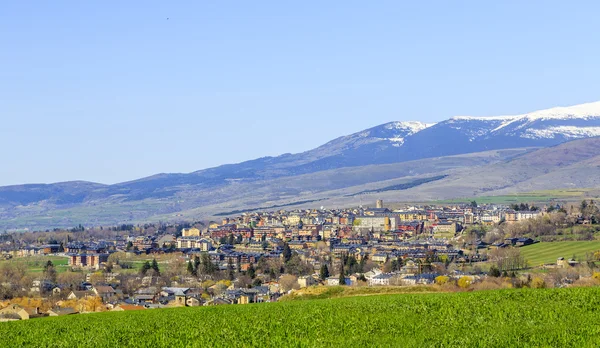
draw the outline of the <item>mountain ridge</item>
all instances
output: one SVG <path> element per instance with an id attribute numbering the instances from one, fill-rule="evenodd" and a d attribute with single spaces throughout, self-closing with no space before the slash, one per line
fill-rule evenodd
<path id="1" fill-rule="evenodd" d="M 388 165 L 400 168 L 405 164 L 416 166 L 414 171 L 395 170 L 399 179 L 425 174 L 440 175 L 450 170 L 452 160 L 466 161 L 465 155 L 490 153 L 514 149 L 516 153 L 554 146 L 576 139 L 589 138 L 600 135 L 600 102 L 565 107 L 552 108 L 519 115 L 491 117 L 458 116 L 432 124 L 415 121 L 393 121 L 331 140 L 316 148 L 299 153 L 260 158 L 233 164 L 226 164 L 189 173 L 163 173 L 126 182 L 109 185 L 80 181 L 46 184 L 15 185 L 0 187 L 0 219 L 17 219 L 23 216 L 53 216 L 53 212 L 63 209 L 84 209 L 93 212 L 97 205 L 106 210 L 128 210 L 130 215 L 126 220 L 160 215 L 164 216 L 200 206 L 211 206 L 225 210 L 230 206 L 241 207 L 234 202 L 237 188 L 246 190 L 244 202 L 249 205 L 270 201 L 292 201 L 300 196 L 306 202 L 308 195 L 324 191 L 344 190 L 345 185 L 369 185 L 385 178 L 372 174 Z M 424 192 L 427 188 L 449 185 L 456 177 L 450 176 L 407 192 Z M 333 184 L 335 173 L 350 173 L 361 180 L 352 179 Z M 285 188 L 295 177 L 306 182 L 293 189 Z M 327 178 L 318 191 L 311 192 L 309 187 L 317 187 L 309 180 L 322 180 Z M 258 194 L 261 185 L 274 185 L 265 193 Z M 457 167 L 476 167 L 478 163 L 467 161 Z M 493 162 L 509 159 L 506 154 L 498 157 L 490 157 Z M 487 189 L 502 190 L 502 184 Z M 405 183 L 392 181 L 389 186 Z M 332 172 L 326 176 L 312 174 Z M 386 176 L 385 180 L 393 180 L 392 176 Z M 123 221 L 122 215 L 114 221 Z M 435 159 L 446 159 L 440 163 Z M 425 172 L 417 168 L 428 168 Z"/>

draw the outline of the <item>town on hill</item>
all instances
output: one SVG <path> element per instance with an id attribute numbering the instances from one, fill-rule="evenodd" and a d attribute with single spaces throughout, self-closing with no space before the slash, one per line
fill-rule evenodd
<path id="1" fill-rule="evenodd" d="M 541 206 L 525 203 L 501 204 L 476 204 L 406 206 L 400 209 L 390 209 L 379 199 L 373 207 L 360 207 L 336 210 L 317 209 L 253 212 L 225 217 L 218 221 L 200 221 L 191 223 L 128 225 L 93 227 L 78 226 L 73 228 L 0 235 L 0 320 L 5 321 L 103 311 L 142 310 L 169 307 L 202 306 L 270 302 L 296 297 L 307 288 L 324 289 L 337 286 L 356 288 L 384 288 L 433 287 L 442 291 L 457 291 L 515 287 L 558 287 L 598 283 L 600 274 L 594 271 L 596 262 L 600 260 L 599 211 L 594 200 L 568 205 L 553 204 Z"/>

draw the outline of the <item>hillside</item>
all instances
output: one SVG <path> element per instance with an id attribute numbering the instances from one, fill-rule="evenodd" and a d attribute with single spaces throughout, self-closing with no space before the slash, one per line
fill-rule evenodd
<path id="1" fill-rule="evenodd" d="M 306 347 L 362 347 L 401 346 L 405 347 L 476 346 L 544 346 L 559 347 L 596 346 L 600 344 L 597 325 L 600 288 L 568 288 L 539 290 L 526 289 L 437 294 L 387 295 L 246 305 L 168 309 L 67 316 L 6 323 L 0 324 L 4 347 L 78 347 L 91 346 L 114 347 L 170 347 L 177 346 L 200 347 L 246 347 L 250 346 L 285 347 L 289 346 Z"/>
<path id="2" fill-rule="evenodd" d="M 595 174 L 600 164 L 600 150 L 595 136 L 600 135 L 600 102 L 568 107 L 559 107 L 516 116 L 476 117 L 459 116 L 433 124 L 417 122 L 391 122 L 333 140 L 315 149 L 301 153 L 261 158 L 236 164 L 229 164 L 185 174 L 160 174 L 129 182 L 107 185 L 79 181 L 44 185 L 40 184 L 0 187 L 0 229 L 68 227 L 79 224 L 111 224 L 154 220 L 199 219 L 238 210 L 297 206 L 312 207 L 316 206 L 343 207 L 382 198 L 388 201 L 423 201 L 505 194 L 559 188 L 600 188 L 600 176 Z M 531 152 L 544 147 L 542 152 Z"/>

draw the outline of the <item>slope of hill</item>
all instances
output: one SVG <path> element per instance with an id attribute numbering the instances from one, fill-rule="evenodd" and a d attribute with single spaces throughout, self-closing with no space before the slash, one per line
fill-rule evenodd
<path id="1" fill-rule="evenodd" d="M 116 347 L 172 347 L 176 346 L 199 347 L 285 347 L 289 346 L 308 347 L 320 346 L 327 347 L 389 347 L 393 346 L 414 347 L 529 346 L 574 347 L 600 345 L 596 318 L 600 295 L 600 288 L 568 288 L 564 289 L 541 289 L 501 290 L 438 294 L 414 294 L 367 296 L 322 300 L 295 301 L 275 303 L 148 310 L 65 316 L 4 323 L 0 327 L 5 347 L 42 346 L 62 347 L 89 346 Z"/>
<path id="2" fill-rule="evenodd" d="M 568 187 L 600 187 L 600 175 L 581 175 L 586 171 L 594 174 L 600 162 L 595 141 L 552 147 L 570 140 L 600 135 L 600 102 L 575 106 L 554 108 L 517 116 L 479 117 L 458 116 L 435 124 L 415 122 L 392 122 L 333 140 L 315 149 L 301 153 L 261 158 L 236 164 L 230 164 L 186 174 L 160 174 L 134 181 L 110 185 L 81 182 L 0 187 L 0 228 L 29 227 L 39 228 L 82 224 L 105 224 L 185 217 L 201 218 L 221 212 L 260 207 L 291 206 L 319 202 L 338 207 L 359 203 L 355 196 L 362 191 L 369 200 L 369 192 L 375 192 L 385 199 L 395 201 L 422 201 Z M 547 151 L 505 162 L 510 158 L 539 147 L 548 147 Z M 380 191 L 395 185 L 404 188 L 399 196 L 398 190 Z M 431 177 L 442 175 L 443 179 L 427 182 Z M 414 186 L 409 182 L 422 182 Z"/>

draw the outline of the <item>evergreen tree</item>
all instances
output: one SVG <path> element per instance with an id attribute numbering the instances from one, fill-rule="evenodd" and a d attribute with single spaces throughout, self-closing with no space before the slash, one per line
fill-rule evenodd
<path id="1" fill-rule="evenodd" d="M 397 259 L 395 259 L 391 261 L 391 271 L 396 271 L 400 268 L 399 267 Z"/>
<path id="2" fill-rule="evenodd" d="M 404 265 L 404 261 L 402 257 L 400 256 L 397 257 L 398 270 L 400 270 Z"/>
<path id="3" fill-rule="evenodd" d="M 153 259 L 151 266 L 151 268 L 155 271 L 156 275 L 160 275 L 160 270 L 157 262 L 156 259 Z"/>
<path id="4" fill-rule="evenodd" d="M 269 276 L 271 279 L 272 280 L 276 279 L 276 275 L 274 269 L 271 268 L 269 274 Z"/>
<path id="5" fill-rule="evenodd" d="M 57 273 L 53 264 L 49 259 L 44 267 L 44 276 L 45 280 L 47 280 L 53 283 L 56 283 L 57 277 Z"/>
<path id="6" fill-rule="evenodd" d="M 196 275 L 193 273 L 195 273 L 194 266 L 192 262 L 192 260 L 190 260 L 187 265 L 187 272 L 192 275 Z"/>
<path id="7" fill-rule="evenodd" d="M 148 270 L 152 269 L 152 268 L 149 261 L 146 261 L 143 265 L 140 271 L 141 275 L 144 276 L 147 274 Z"/>
<path id="8" fill-rule="evenodd" d="M 254 279 L 256 276 L 256 272 L 252 263 L 251 263 L 248 269 L 247 274 L 251 279 Z"/>
<path id="9" fill-rule="evenodd" d="M 204 274 L 212 274 L 213 272 L 213 265 L 208 254 L 206 253 L 202 253 L 201 256 L 201 261 L 202 269 L 201 273 Z"/>
<path id="10" fill-rule="evenodd" d="M 235 278 L 234 272 L 234 268 L 233 263 L 231 258 L 229 258 L 228 261 L 228 274 L 229 280 L 233 281 Z"/>
<path id="11" fill-rule="evenodd" d="M 353 256 L 349 256 L 347 260 L 347 264 L 348 274 L 352 274 L 355 273 L 356 269 L 358 268 L 358 264 L 355 257 Z"/>
<path id="12" fill-rule="evenodd" d="M 283 248 L 283 253 L 282 253 L 284 258 L 284 262 L 288 262 L 290 259 L 292 255 L 292 253 L 288 243 L 286 242 L 285 241 Z"/>
<path id="13" fill-rule="evenodd" d="M 325 280 L 330 276 L 328 268 L 326 264 L 324 264 L 321 266 L 320 273 L 320 278 L 321 280 Z"/>
<path id="14" fill-rule="evenodd" d="M 346 285 L 345 280 L 344 268 L 344 264 L 342 262 L 340 266 L 339 284 L 340 285 Z"/>

